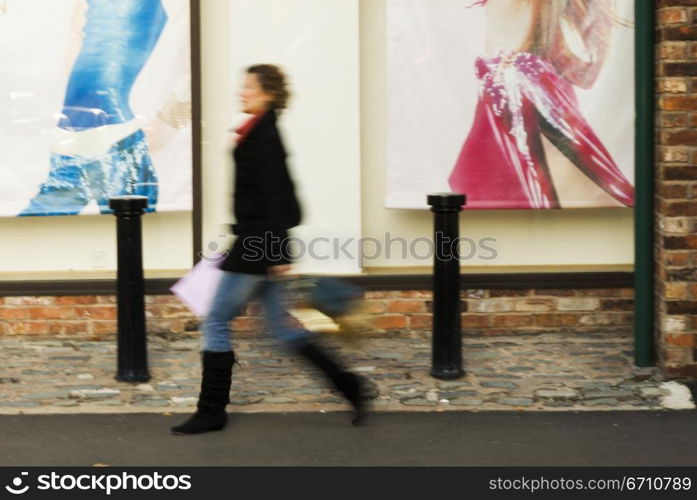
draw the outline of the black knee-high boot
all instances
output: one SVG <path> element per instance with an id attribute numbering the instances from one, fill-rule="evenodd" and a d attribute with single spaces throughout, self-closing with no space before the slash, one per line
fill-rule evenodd
<path id="1" fill-rule="evenodd" d="M 229 395 L 231 384 L 232 366 L 235 361 L 234 351 L 222 352 L 202 351 L 202 377 L 201 388 L 197 405 L 197 411 L 186 422 L 171 428 L 173 434 L 195 434 L 223 429 L 227 421 L 226 406 L 229 402 Z"/>
<path id="2" fill-rule="evenodd" d="M 349 401 L 352 404 L 354 411 L 352 422 L 355 426 L 363 423 L 366 417 L 368 403 L 367 388 L 363 378 L 342 368 L 338 361 L 332 358 L 328 352 L 317 345 L 309 342 L 299 348 L 299 353 L 325 373 L 335 386 Z"/>

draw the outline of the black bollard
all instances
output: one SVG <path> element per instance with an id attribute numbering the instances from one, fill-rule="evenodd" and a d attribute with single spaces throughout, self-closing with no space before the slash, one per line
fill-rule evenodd
<path id="1" fill-rule="evenodd" d="M 462 366 L 462 356 L 460 282 L 460 266 L 458 246 L 459 230 L 459 213 L 466 202 L 466 196 L 462 194 L 447 193 L 428 194 L 427 201 L 434 213 L 434 236 L 435 252 L 433 276 L 433 313 L 432 336 L 432 366 L 430 374 L 434 378 L 446 380 L 461 378 L 465 373 Z"/>
<path id="2" fill-rule="evenodd" d="M 117 219 L 117 245 L 118 249 L 117 280 L 118 337 L 117 342 L 117 373 L 115 379 L 126 382 L 142 382 L 150 380 L 147 362 L 144 287 L 142 256 L 142 238 L 141 217 L 148 205 L 148 199 L 143 196 L 120 196 L 110 198 L 109 205 Z"/>

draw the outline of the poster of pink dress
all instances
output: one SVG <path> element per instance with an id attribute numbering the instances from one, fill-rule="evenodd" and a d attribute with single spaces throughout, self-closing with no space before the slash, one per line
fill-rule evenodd
<path id="1" fill-rule="evenodd" d="M 386 208 L 427 208 L 425 195 L 435 192 L 455 192 L 467 195 L 466 209 L 547 209 L 634 206 L 634 0 L 387 0 L 386 27 L 387 87 Z"/>

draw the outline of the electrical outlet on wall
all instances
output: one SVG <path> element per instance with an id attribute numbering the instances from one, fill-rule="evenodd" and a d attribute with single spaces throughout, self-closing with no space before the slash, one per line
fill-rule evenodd
<path id="1" fill-rule="evenodd" d="M 106 268 L 107 264 L 106 262 L 107 256 L 106 251 L 91 251 L 91 267 L 97 269 L 101 269 Z"/>

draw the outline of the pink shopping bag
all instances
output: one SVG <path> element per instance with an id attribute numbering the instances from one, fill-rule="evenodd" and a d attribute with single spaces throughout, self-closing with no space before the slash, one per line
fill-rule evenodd
<path id="1" fill-rule="evenodd" d="M 192 270 L 174 284 L 170 289 L 180 299 L 199 316 L 205 316 L 209 311 L 220 280 L 224 271 L 218 268 L 218 263 L 222 260 L 223 256 L 217 254 L 210 257 L 204 257 L 196 264 Z"/>

